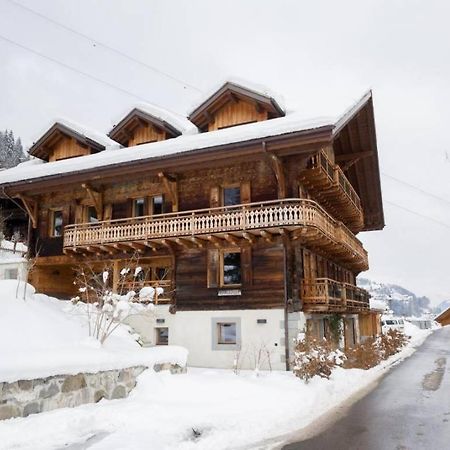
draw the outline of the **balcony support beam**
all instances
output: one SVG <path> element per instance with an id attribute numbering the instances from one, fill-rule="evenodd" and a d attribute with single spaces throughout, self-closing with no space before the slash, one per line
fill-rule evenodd
<path id="1" fill-rule="evenodd" d="M 31 220 L 32 226 L 35 230 L 37 228 L 38 220 L 38 202 L 34 199 L 27 197 L 23 195 L 19 195 L 18 197 L 22 202 Z"/>
<path id="2" fill-rule="evenodd" d="M 287 194 L 286 182 L 286 178 L 284 169 L 283 164 L 281 160 L 278 156 L 271 152 L 267 150 L 266 142 L 264 140 L 262 143 L 262 148 L 263 152 L 269 164 L 275 175 L 277 182 L 278 198 L 281 199 L 286 198 Z"/>
<path id="3" fill-rule="evenodd" d="M 177 181 L 175 178 L 163 173 L 159 171 L 158 176 L 161 180 L 170 199 L 172 204 L 172 212 L 178 212 L 178 190 Z"/>
<path id="4" fill-rule="evenodd" d="M 104 219 L 103 215 L 104 213 L 103 196 L 103 192 L 100 191 L 93 188 L 89 184 L 85 183 L 83 183 L 81 188 L 85 189 L 88 194 L 88 195 L 93 203 L 96 210 L 99 221 Z"/>

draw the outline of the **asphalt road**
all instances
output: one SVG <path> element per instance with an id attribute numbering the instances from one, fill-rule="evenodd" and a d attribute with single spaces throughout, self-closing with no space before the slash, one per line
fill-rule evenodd
<path id="1" fill-rule="evenodd" d="M 412 450 L 420 449 L 435 450 L 450 450 L 450 325 L 434 332 L 414 354 L 389 372 L 374 390 L 350 407 L 346 414 L 312 438 L 284 446 L 284 450 Z"/>

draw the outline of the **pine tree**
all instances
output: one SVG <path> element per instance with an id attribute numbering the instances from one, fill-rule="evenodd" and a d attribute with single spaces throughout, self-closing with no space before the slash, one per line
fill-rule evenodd
<path id="1" fill-rule="evenodd" d="M 12 130 L 5 130 L 5 132 L 0 132 L 0 168 L 9 168 L 14 167 L 18 164 L 28 159 L 24 153 L 22 144 L 20 138 L 15 139 L 14 134 Z"/>

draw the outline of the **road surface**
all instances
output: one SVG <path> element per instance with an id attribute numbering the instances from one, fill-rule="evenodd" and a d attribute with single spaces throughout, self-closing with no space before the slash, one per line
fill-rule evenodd
<path id="1" fill-rule="evenodd" d="M 345 415 L 324 429 L 316 436 L 284 446 L 284 450 L 432 450 L 450 450 L 450 325 L 434 332 L 412 356 L 391 370 L 373 391 L 350 407 Z"/>

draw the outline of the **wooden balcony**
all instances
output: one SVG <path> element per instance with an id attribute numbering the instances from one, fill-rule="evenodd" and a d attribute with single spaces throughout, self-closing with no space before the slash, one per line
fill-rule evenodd
<path id="1" fill-rule="evenodd" d="M 92 224 L 78 224 L 66 226 L 64 232 L 64 253 L 95 253 L 125 251 L 138 251 L 179 246 L 195 248 L 204 248 L 208 242 L 216 246 L 227 245 L 238 245 L 243 242 L 253 243 L 259 239 L 271 241 L 278 235 L 290 232 L 293 239 L 299 239 L 305 246 L 326 254 L 350 268 L 361 271 L 368 268 L 367 253 L 358 239 L 341 223 L 336 221 L 314 201 L 297 198 L 181 212 L 151 216 L 105 221 Z"/>
<path id="2" fill-rule="evenodd" d="M 301 285 L 301 296 L 303 303 L 303 310 L 306 312 L 357 312 L 368 311 L 370 308 L 369 300 L 370 296 L 368 292 L 351 284 L 340 282 L 326 278 L 319 278 L 312 280 L 302 280 Z"/>
<path id="3" fill-rule="evenodd" d="M 364 218 L 360 199 L 353 187 L 348 180 L 340 167 L 332 163 L 323 151 L 321 151 L 311 157 L 308 162 L 307 167 L 301 174 L 301 180 L 305 187 L 320 201 L 321 205 L 331 213 L 336 218 L 342 221 L 354 232 L 360 231 L 364 225 Z"/>

